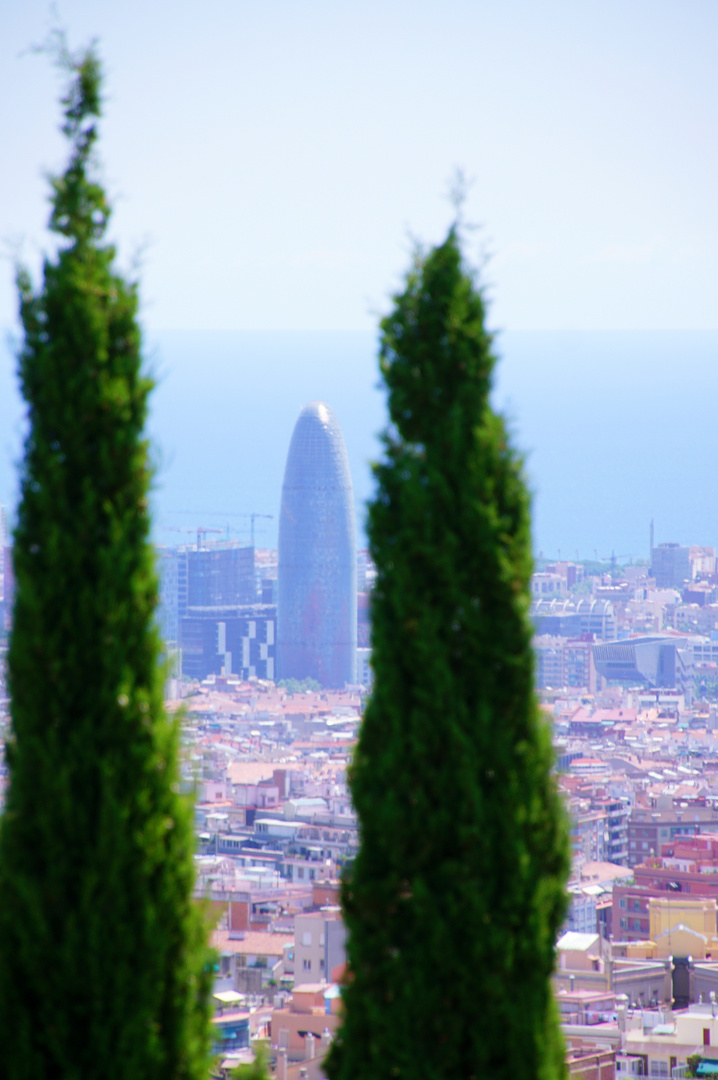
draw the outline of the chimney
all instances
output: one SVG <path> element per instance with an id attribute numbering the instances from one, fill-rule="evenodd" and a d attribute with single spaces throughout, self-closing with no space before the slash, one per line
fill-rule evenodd
<path id="1" fill-rule="evenodd" d="M 287 1053 L 286 1049 L 282 1048 L 278 1050 L 276 1077 L 277 1077 L 277 1080 L 287 1080 Z"/>
<path id="2" fill-rule="evenodd" d="M 617 1023 L 619 1030 L 622 1034 L 625 1034 L 626 1026 L 626 1019 L 628 999 L 626 994 L 621 993 L 616 995 L 615 1002 L 616 1000 Z"/>
<path id="3" fill-rule="evenodd" d="M 315 1057 L 315 1036 L 311 1033 L 307 1033 L 305 1037 L 305 1060 L 313 1060 Z"/>

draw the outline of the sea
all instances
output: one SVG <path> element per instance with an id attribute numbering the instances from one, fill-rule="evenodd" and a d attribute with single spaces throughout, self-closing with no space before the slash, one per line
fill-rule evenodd
<path id="1" fill-rule="evenodd" d="M 514 447 L 522 454 L 533 501 L 534 554 L 544 558 L 617 560 L 622 563 L 648 557 L 651 521 L 656 541 L 718 546 L 718 331 L 503 331 L 494 340 L 498 358 L 492 404 L 505 416 Z M 256 546 L 275 547 L 284 464 L 294 424 L 305 403 L 321 399 L 333 407 L 344 433 L 354 485 L 360 546 L 364 545 L 365 506 L 374 491 L 371 464 L 381 456 L 380 434 L 386 423 L 385 395 L 377 367 L 377 335 L 371 332 L 165 331 L 146 334 L 145 362 L 155 378 L 148 429 L 155 471 L 152 505 L 154 540 L 166 546 L 190 542 L 200 528 L 211 538 L 250 541 L 253 527 Z M 15 372 L 15 344 L 6 333 L 0 352 L 0 498 L 11 523 L 16 503 L 25 423 Z"/>

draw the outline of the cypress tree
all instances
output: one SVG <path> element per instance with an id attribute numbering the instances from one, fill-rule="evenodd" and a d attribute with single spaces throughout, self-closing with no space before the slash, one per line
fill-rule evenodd
<path id="1" fill-rule="evenodd" d="M 179 792 L 178 727 L 163 711 L 159 642 L 154 622 L 157 588 L 148 517 L 149 460 L 143 431 L 152 381 L 142 370 L 137 284 L 116 272 L 114 247 L 104 239 L 110 210 L 95 164 L 96 123 L 101 111 L 101 69 L 93 49 L 72 57 L 65 49 L 60 56 L 69 75 L 62 128 L 70 149 L 66 171 L 52 180 L 50 228 L 58 237 L 56 254 L 45 258 L 41 288 L 36 291 L 26 270 L 17 273 L 23 336 L 18 373 L 29 416 L 18 519 L 14 535 L 16 597 L 8 661 L 12 726 L 7 748 L 9 787 L 0 832 L 0 1056 L 5 1080 L 198 1080 L 208 1072 L 211 966 L 203 917 L 193 903 L 192 811 Z"/>
<path id="2" fill-rule="evenodd" d="M 464 263 L 456 225 L 442 245 L 417 258 L 389 315 L 381 323 L 380 368 L 388 393 L 389 421 L 382 460 L 375 468 L 377 494 L 369 510 L 369 541 L 377 575 L 372 601 L 372 660 L 375 681 L 349 775 L 360 826 L 361 847 L 342 893 L 349 936 L 345 1018 L 326 1065 L 331 1080 L 486 1078 L 512 1080 L 554 1080 L 563 1074 L 563 1051 L 550 984 L 556 934 L 563 915 L 568 846 L 562 810 L 551 774 L 552 747 L 534 696 L 528 585 L 531 571 L 529 504 L 520 459 L 510 445 L 504 423 L 489 404 L 495 358 L 485 323 L 485 302 L 475 274 Z"/>

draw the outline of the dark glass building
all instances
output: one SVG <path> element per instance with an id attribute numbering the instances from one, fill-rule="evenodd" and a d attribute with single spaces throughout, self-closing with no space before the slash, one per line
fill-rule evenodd
<path id="1" fill-rule="evenodd" d="M 323 402 L 312 402 L 304 407 L 295 426 L 286 462 L 280 512 L 278 564 L 277 679 L 315 679 L 326 688 L 339 688 L 356 681 L 357 610 L 356 605 L 356 534 L 352 483 L 343 435 L 333 411 Z"/>
<path id="2" fill-rule="evenodd" d="M 255 579 L 255 555 L 253 546 L 241 546 L 230 543 L 218 545 L 209 545 L 205 548 L 187 549 L 187 607 L 199 607 L 254 603 L 258 597 Z"/>
<path id="3" fill-rule="evenodd" d="M 212 675 L 234 675 L 242 679 L 255 678 L 274 680 L 275 676 L 276 609 L 273 605 L 253 604 L 232 606 L 192 607 L 179 621 L 183 675 L 200 680 Z"/>

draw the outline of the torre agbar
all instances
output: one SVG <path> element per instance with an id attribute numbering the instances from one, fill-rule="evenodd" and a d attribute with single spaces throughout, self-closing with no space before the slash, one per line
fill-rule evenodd
<path id="1" fill-rule="evenodd" d="M 277 679 L 315 679 L 325 688 L 338 688 L 356 681 L 356 534 L 352 483 L 343 435 L 333 410 L 323 402 L 311 402 L 302 409 L 292 435 L 285 470 L 279 522 L 277 639 Z"/>

